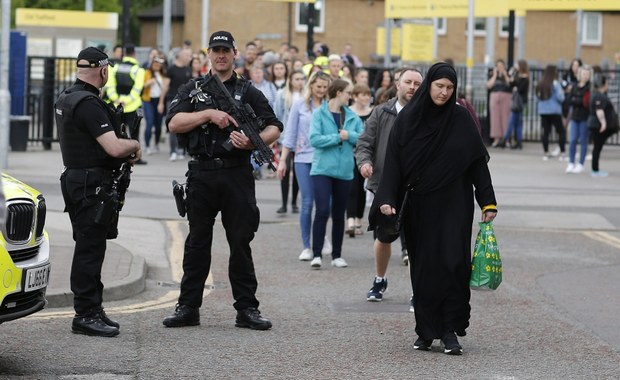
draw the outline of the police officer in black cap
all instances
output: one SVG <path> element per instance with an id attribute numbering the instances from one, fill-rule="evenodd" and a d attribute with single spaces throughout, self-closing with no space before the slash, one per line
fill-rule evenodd
<path id="1" fill-rule="evenodd" d="M 70 279 L 71 289 L 74 294 L 74 307 L 76 314 L 72 322 L 72 332 L 80 334 L 111 337 L 119 334 L 119 324 L 108 317 L 102 307 L 102 292 L 101 271 L 106 249 L 106 238 L 116 237 L 116 219 L 109 203 L 111 198 L 106 198 L 113 182 L 113 177 L 123 162 L 134 163 L 142 157 L 139 141 L 120 138 L 120 122 L 114 109 L 100 99 L 100 90 L 108 81 L 108 66 L 112 64 L 104 52 L 94 47 L 88 47 L 80 52 L 77 59 L 77 78 L 74 84 L 62 92 L 55 104 L 55 116 L 59 134 L 62 157 L 65 168 L 61 176 L 61 188 L 66 208 L 72 224 L 75 246 Z"/>
<path id="2" fill-rule="evenodd" d="M 190 81 L 180 88 L 170 107 L 166 122 L 170 131 L 179 134 L 183 139 L 193 160 L 189 162 L 187 176 L 187 213 L 189 224 L 189 234 L 185 243 L 183 266 L 184 271 L 179 299 L 174 314 L 164 319 L 163 324 L 168 327 L 180 327 L 200 324 L 199 309 L 202 303 L 205 282 L 210 271 L 213 228 L 216 216 L 220 212 L 230 248 L 229 275 L 234 301 L 234 307 L 237 311 L 235 326 L 263 330 L 271 329 L 272 323 L 261 315 L 258 309 L 259 303 L 255 296 L 257 285 L 250 245 L 258 228 L 260 218 L 255 196 L 255 186 L 250 157 L 253 146 L 249 138 L 239 131 L 237 122 L 231 116 L 222 90 L 218 86 L 214 76 L 219 77 L 233 98 L 251 106 L 257 116 L 264 121 L 260 136 L 267 146 L 276 141 L 283 127 L 276 117 L 263 94 L 246 80 L 232 71 L 237 49 L 232 35 L 224 30 L 211 34 L 208 49 L 208 57 L 212 65 L 211 72 L 201 78 Z"/>

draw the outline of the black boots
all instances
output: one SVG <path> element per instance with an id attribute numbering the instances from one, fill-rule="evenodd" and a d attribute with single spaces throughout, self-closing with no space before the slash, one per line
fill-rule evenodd
<path id="1" fill-rule="evenodd" d="M 266 330 L 272 328 L 272 323 L 267 319 L 261 316 L 260 312 L 257 308 L 252 307 L 241 310 L 238 310 L 236 320 L 235 327 L 241 327 L 248 328 L 256 330 Z"/>
<path id="2" fill-rule="evenodd" d="M 182 305 L 178 304 L 175 309 L 174 314 L 170 315 L 163 320 L 163 324 L 167 327 L 175 327 L 194 326 L 200 324 L 200 319 L 199 312 L 198 308 L 194 308 L 186 305 Z"/>
<path id="3" fill-rule="evenodd" d="M 111 337 L 118 335 L 120 331 L 120 327 L 119 323 L 109 318 L 102 307 L 93 309 L 84 313 L 76 314 L 72 322 L 72 333 L 81 334 L 92 336 Z"/>
<path id="4" fill-rule="evenodd" d="M 99 308 L 96 312 L 101 320 L 106 324 L 109 326 L 116 327 L 114 328 L 120 329 L 120 324 L 116 321 L 113 320 L 108 317 L 103 308 Z"/>
<path id="5" fill-rule="evenodd" d="M 185 305 L 177 305 L 174 313 L 163 320 L 163 324 L 167 327 L 175 327 L 194 326 L 200 324 L 199 308 L 195 308 Z M 267 319 L 261 316 L 260 311 L 256 308 L 251 307 L 242 310 L 238 310 L 235 322 L 235 327 L 243 327 L 258 330 L 266 330 L 272 327 L 272 323 Z"/>

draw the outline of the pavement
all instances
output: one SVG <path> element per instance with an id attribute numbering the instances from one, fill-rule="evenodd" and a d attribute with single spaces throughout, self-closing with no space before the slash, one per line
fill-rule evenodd
<path id="1" fill-rule="evenodd" d="M 591 178 L 588 160 L 583 174 L 564 174 L 565 163 L 554 158 L 543 162 L 541 143 L 525 143 L 523 150 L 498 149 L 488 148 L 491 155 L 490 167 L 499 203 L 499 216 L 495 223 L 504 229 L 579 232 L 620 249 L 620 197 L 617 190 L 620 186 L 620 146 L 606 146 L 601 159 L 601 169 L 611 172 L 609 178 Z M 119 226 L 120 238 L 109 241 L 102 273 L 105 300 L 118 300 L 131 297 L 143 291 L 148 278 L 178 281 L 172 277 L 168 252 L 175 248 L 170 246 L 170 230 L 166 224 L 180 221 L 171 196 L 171 186 L 166 184 L 173 179 L 182 180 L 187 161 L 170 162 L 164 152 L 145 157 L 149 164 L 136 167 Z M 42 191 L 46 197 L 48 210 L 46 228 L 50 237 L 52 271 L 47 293 L 50 308 L 72 306 L 72 299 L 69 282 L 73 245 L 68 215 L 62 212 L 63 206 L 58 180 L 62 165 L 59 148 L 56 144 L 50 152 L 36 146 L 29 146 L 27 152 L 10 152 L 6 172 Z M 614 347 L 620 347 L 620 335 L 616 320 L 620 312 L 620 302 L 608 300 L 610 294 L 620 294 L 620 279 L 617 275 L 620 265 L 606 267 L 586 268 L 580 272 L 580 286 L 577 293 L 567 294 L 565 285 L 574 281 L 575 272 L 558 272 L 534 279 L 552 301 L 574 311 L 571 316 L 589 327 Z M 256 182 L 257 199 L 261 212 L 261 223 L 298 223 L 298 214 L 278 214 L 274 211 L 280 206 L 279 182 L 275 179 L 266 177 L 267 171 L 262 179 Z M 602 304 L 607 306 L 594 318 L 581 321 L 579 311 L 591 310 Z"/>

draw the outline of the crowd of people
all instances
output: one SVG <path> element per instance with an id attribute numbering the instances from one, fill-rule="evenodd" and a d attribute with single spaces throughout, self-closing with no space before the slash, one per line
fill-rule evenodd
<path id="1" fill-rule="evenodd" d="M 450 60 L 432 65 L 424 78 L 421 70 L 410 67 L 379 71 L 371 85 L 368 73 L 347 43 L 340 54 L 331 53 L 328 45 L 316 42 L 311 59 L 294 47 L 282 42 L 278 50 L 266 50 L 259 39 L 244 44 L 242 51 L 227 32 L 215 32 L 208 49 L 193 51 L 189 41 L 169 55 L 152 48 L 147 61 L 138 64 L 133 47 L 125 47 L 123 56 L 113 56 L 116 61 L 105 89 L 107 101 L 122 106 L 130 118 L 140 105 L 144 112 L 144 155 L 158 154 L 166 120 L 171 162 L 191 156 L 188 184 L 205 191 L 214 186 L 206 170 L 239 168 L 247 155 L 226 153 L 214 142 L 231 135 L 228 142 L 244 150 L 253 148 L 245 135 L 222 131 L 237 123 L 226 113 L 211 112 L 218 97 L 204 99 L 200 86 L 206 86 L 214 70 L 239 100 L 247 90 L 240 83 L 251 83 L 252 101 L 268 119 L 271 132 L 268 140 L 273 150 L 281 192 L 280 214 L 299 213 L 299 258 L 315 270 L 323 268 L 326 255 L 335 269 L 349 266 L 343 255 L 344 236 L 352 238 L 363 234 L 367 195 L 373 201 L 369 211 L 368 229 L 373 233 L 374 274 L 366 301 L 381 301 L 388 286 L 387 275 L 392 243 L 400 239 L 402 264 L 409 265 L 413 293 L 409 308 L 416 316 L 417 350 L 429 350 L 435 339 L 441 339 L 446 354 L 460 355 L 463 351 L 456 336 L 464 336 L 470 318 L 469 287 L 471 230 L 474 213 L 472 201 L 479 203 L 482 221 L 491 222 L 497 214 L 497 204 L 487 164 L 489 156 L 481 136 L 481 124 L 472 106 L 458 90 L 456 70 Z M 592 176 L 603 177 L 608 173 L 599 170 L 599 157 L 606 139 L 617 131 L 617 117 L 606 95 L 607 81 L 602 72 L 575 60 L 562 82 L 554 65 L 548 65 L 534 89 L 541 121 L 544 161 L 553 156 L 565 157 L 566 130 L 570 130 L 567 173 L 582 173 L 589 139 L 593 139 Z M 521 59 L 509 70 L 503 60 L 498 60 L 488 79 L 490 135 L 492 148 L 523 149 L 523 117 L 531 85 L 527 61 Z M 214 217 L 218 212 L 216 204 L 187 211 L 191 229 L 185 247 L 184 281 L 176 310 L 163 323 L 170 328 L 200 324 L 198 310 L 210 261 L 200 263 L 196 255 L 204 248 L 204 236 L 211 236 Z M 260 315 L 254 294 L 257 280 L 253 277 L 247 289 L 241 282 L 233 284 L 237 311 L 237 326 L 261 330 L 271 328 L 271 322 Z M 258 226 L 247 225 L 242 246 L 230 240 L 232 257 L 247 266 L 231 274 L 231 281 L 252 271 L 249 244 Z M 194 129 L 198 140 L 204 137 L 196 126 L 199 120 L 216 126 L 210 150 L 203 151 L 180 140 Z M 559 137 L 559 147 L 550 153 L 548 140 L 553 126 Z M 188 202 L 207 202 L 196 193 L 188 193 Z M 218 211 L 240 217 L 235 207 Z M 254 166 L 254 179 L 262 177 L 260 167 Z M 130 136 L 138 141 L 141 135 L 133 129 Z M 461 231 L 446 239 L 445 231 Z M 200 102 L 211 105 L 204 110 L 198 108 Z M 227 231 L 233 227 L 229 220 L 224 224 Z M 147 163 L 138 156 L 136 164 Z M 575 152 L 580 144 L 579 161 Z M 331 217 L 331 232 L 326 229 Z"/>
<path id="2" fill-rule="evenodd" d="M 529 88 L 533 88 L 542 134 L 543 160 L 548 162 L 551 157 L 556 157 L 561 161 L 567 161 L 566 174 L 578 174 L 584 172 L 586 159 L 591 158 L 591 177 L 607 177 L 609 173 L 599 169 L 600 154 L 607 139 L 618 131 L 614 108 L 607 95 L 607 78 L 600 67 L 584 64 L 581 59 L 573 59 L 565 75 L 560 78 L 558 67 L 552 64 L 546 66 L 540 79 L 532 87 L 527 61 L 519 60 L 512 69 L 507 70 L 505 61 L 498 59 L 487 82 L 487 87 L 490 93 L 489 104 L 490 137 L 494 148 L 522 149 L 523 123 L 523 114 L 528 102 Z M 558 145 L 554 150 L 549 151 L 549 139 L 553 129 L 557 133 Z M 591 155 L 587 155 L 589 142 L 593 143 Z M 565 151 L 568 139 L 568 152 Z"/>

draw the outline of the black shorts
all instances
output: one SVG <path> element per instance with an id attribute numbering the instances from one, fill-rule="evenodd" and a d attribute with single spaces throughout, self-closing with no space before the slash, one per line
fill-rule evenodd
<path id="1" fill-rule="evenodd" d="M 377 226 L 373 232 L 373 238 L 380 241 L 382 243 L 386 244 L 390 244 L 397 240 L 398 239 L 400 234 L 396 233 L 397 234 L 391 234 L 385 233 L 384 229 L 383 229 L 379 226 Z"/>

